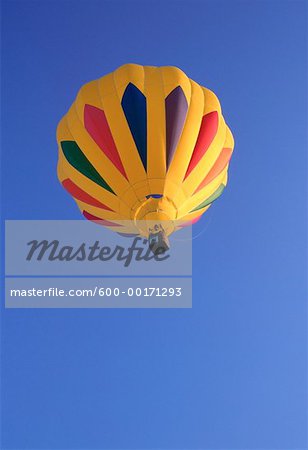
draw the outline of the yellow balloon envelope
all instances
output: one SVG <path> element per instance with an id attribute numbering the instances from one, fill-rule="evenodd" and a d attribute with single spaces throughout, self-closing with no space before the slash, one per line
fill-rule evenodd
<path id="1" fill-rule="evenodd" d="M 60 122 L 57 131 L 57 139 L 59 147 L 58 176 L 63 186 L 74 198 L 84 216 L 117 232 L 128 234 L 139 234 L 148 237 L 152 226 L 157 223 L 168 235 L 177 229 L 196 222 L 201 216 L 222 193 L 227 183 L 227 172 L 234 145 L 233 137 L 223 118 L 219 101 L 213 92 L 191 80 L 177 67 L 157 67 L 128 64 L 109 74 L 82 87 L 70 109 Z"/>

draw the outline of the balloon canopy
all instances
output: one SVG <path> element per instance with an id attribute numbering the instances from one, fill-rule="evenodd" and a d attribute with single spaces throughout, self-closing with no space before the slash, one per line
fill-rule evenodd
<path id="1" fill-rule="evenodd" d="M 183 71 L 175 67 L 157 67 L 128 64 L 99 79 L 89 82 L 82 87 L 68 112 L 58 124 L 57 139 L 59 147 L 58 176 L 63 186 L 76 201 L 84 217 L 125 235 L 138 234 L 148 238 L 157 223 L 167 236 L 179 228 L 194 223 L 222 193 L 227 183 L 227 172 L 234 145 L 233 137 L 223 118 L 219 101 L 213 92 L 188 78 Z"/>

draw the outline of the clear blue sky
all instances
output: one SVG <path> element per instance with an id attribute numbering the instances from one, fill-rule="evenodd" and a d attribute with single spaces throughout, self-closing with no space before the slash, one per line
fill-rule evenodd
<path id="1" fill-rule="evenodd" d="M 193 241 L 193 308 L 189 310 L 12 310 L 2 310 L 2 410 L 3 416 L 2 449 L 63 449 L 67 448 L 104 449 L 291 449 L 306 448 L 306 328 L 305 283 L 307 272 L 305 257 L 307 224 L 305 212 L 306 176 L 306 14 L 304 1 L 54 1 L 7 1 L 3 3 L 3 116 L 3 205 L 5 219 L 76 219 L 81 216 L 74 203 L 59 185 L 56 175 L 57 147 L 55 137 L 56 125 L 71 103 L 81 85 L 128 62 L 153 65 L 176 65 L 198 82 L 214 90 L 221 100 L 224 114 L 234 134 L 236 143 L 228 187 L 206 217 L 194 226 L 194 234 L 203 233 Z"/>

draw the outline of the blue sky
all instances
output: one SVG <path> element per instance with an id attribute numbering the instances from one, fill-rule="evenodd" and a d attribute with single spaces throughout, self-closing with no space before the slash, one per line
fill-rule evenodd
<path id="1" fill-rule="evenodd" d="M 2 42 L 3 216 L 8 219 L 78 219 L 80 215 L 74 203 L 63 191 L 56 177 L 57 147 L 55 137 L 56 125 L 71 103 L 81 85 L 128 62 L 155 65 L 176 65 L 198 82 L 212 89 L 220 97 L 225 117 L 234 134 L 236 143 L 227 190 L 194 229 L 193 253 L 193 309 L 186 310 L 4 310 L 2 305 L 2 449 L 63 449 L 67 448 L 106 449 L 291 449 L 307 448 L 306 431 L 306 251 L 306 106 L 307 100 L 306 77 L 306 3 L 302 1 L 138 1 L 55 1 L 3 1 Z"/>

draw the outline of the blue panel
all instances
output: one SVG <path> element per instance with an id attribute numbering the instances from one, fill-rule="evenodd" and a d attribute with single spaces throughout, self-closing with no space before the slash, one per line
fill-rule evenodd
<path id="1" fill-rule="evenodd" d="M 131 83 L 129 83 L 123 95 L 121 104 L 127 121 L 138 151 L 145 170 L 147 169 L 147 125 L 146 102 L 146 98 L 140 90 L 136 86 Z"/>
<path id="2" fill-rule="evenodd" d="M 179 85 L 168 95 L 165 101 L 166 119 L 166 147 L 167 167 L 168 169 L 171 162 L 175 152 L 185 123 L 188 106 L 187 100 L 183 91 Z"/>

